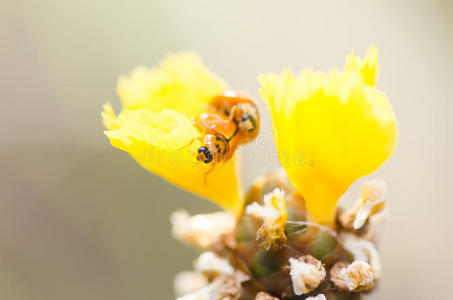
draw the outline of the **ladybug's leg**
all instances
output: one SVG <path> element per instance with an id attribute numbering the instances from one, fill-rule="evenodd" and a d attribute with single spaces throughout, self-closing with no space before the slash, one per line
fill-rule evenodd
<path id="1" fill-rule="evenodd" d="M 203 125 L 201 123 L 199 119 L 200 118 L 194 118 L 192 123 L 195 128 L 201 133 L 205 129 Z M 177 150 L 179 151 L 192 145 L 193 142 L 198 139 L 201 142 L 203 142 L 203 137 L 202 139 L 201 135 L 190 140 L 189 143 L 184 146 L 183 146 Z"/>
<path id="2" fill-rule="evenodd" d="M 213 161 L 211 165 L 211 168 L 205 172 L 204 177 L 204 186 L 208 185 L 207 184 L 207 175 L 213 171 L 215 167 L 215 162 Z"/>
<path id="3" fill-rule="evenodd" d="M 198 120 L 194 120 L 192 123 L 195 128 L 200 132 L 202 132 L 206 130 L 206 127 Z"/>
<path id="4" fill-rule="evenodd" d="M 195 137 L 190 140 L 189 143 L 188 143 L 185 145 L 179 148 L 178 151 L 179 151 L 191 146 L 195 140 L 199 140 L 201 143 L 203 140 L 203 138 L 199 136 L 200 137 Z"/>

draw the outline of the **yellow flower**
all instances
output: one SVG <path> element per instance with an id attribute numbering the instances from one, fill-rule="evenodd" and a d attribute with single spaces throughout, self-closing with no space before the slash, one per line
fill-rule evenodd
<path id="1" fill-rule="evenodd" d="M 134 70 L 130 76 L 120 76 L 118 81 L 117 92 L 122 102 L 124 109 L 147 109 L 157 113 L 163 109 L 172 109 L 185 115 L 190 118 L 198 114 L 211 99 L 213 96 L 224 92 L 226 88 L 225 83 L 218 78 L 205 67 L 199 57 L 193 53 L 171 54 L 156 68 L 150 69 L 143 67 L 139 67 Z"/>
<path id="2" fill-rule="evenodd" d="M 335 209 L 337 201 L 357 179 L 373 172 L 389 157 L 395 145 L 397 132 L 395 116 L 385 94 L 376 89 L 375 84 L 378 69 L 377 48 L 372 46 L 364 60 L 352 55 L 348 56 L 344 72 L 333 69 L 327 74 L 310 70 L 302 70 L 297 76 L 286 70 L 281 75 L 271 74 L 260 75 L 259 80 L 262 86 L 259 92 L 269 108 L 273 121 L 274 136 L 280 160 L 291 181 L 304 196 L 308 210 L 314 220 L 321 223 L 333 224 Z"/>
<path id="3" fill-rule="evenodd" d="M 204 181 L 204 175 L 210 167 L 201 163 L 196 160 L 197 149 L 202 144 L 197 140 L 188 146 L 191 140 L 201 135 L 191 121 L 205 106 L 213 96 L 224 92 L 225 86 L 221 81 L 208 71 L 197 56 L 193 54 L 170 55 L 158 68 L 150 69 L 140 67 L 133 71 L 131 77 L 121 76 L 118 83 L 118 93 L 122 102 L 122 111 L 116 116 L 110 103 L 104 104 L 103 121 L 106 129 L 105 133 L 113 146 L 129 153 L 144 168 L 187 190 L 216 202 L 227 210 L 237 212 L 241 205 L 240 185 L 234 157 L 224 164 L 216 165 L 215 169 L 208 175 L 206 185 Z"/>

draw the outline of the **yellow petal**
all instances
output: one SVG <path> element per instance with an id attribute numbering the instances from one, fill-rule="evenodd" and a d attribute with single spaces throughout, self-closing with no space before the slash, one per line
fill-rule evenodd
<path id="1" fill-rule="evenodd" d="M 181 113 L 189 117 L 193 117 L 200 112 L 213 96 L 223 93 L 226 89 L 225 84 L 205 67 L 197 55 L 192 53 L 179 54 L 169 55 L 158 67 L 150 69 L 143 67 L 139 67 L 134 70 L 130 76 L 121 76 L 118 81 L 117 92 L 125 109 L 132 109 L 145 108 L 154 112 L 158 112 L 164 109 L 171 109 Z"/>
<path id="2" fill-rule="evenodd" d="M 291 181 L 305 197 L 307 207 L 313 219 L 321 223 L 332 224 L 337 201 L 355 180 L 373 172 L 389 157 L 394 147 L 397 133 L 395 116 L 385 95 L 374 87 L 377 67 L 377 51 L 372 49 L 364 60 L 348 57 L 344 72 L 333 70 L 328 74 L 304 70 L 295 76 L 288 70 L 279 75 L 269 74 L 259 76 L 262 87 L 260 93 L 271 113 L 276 144 L 280 160 Z"/>
<path id="3" fill-rule="evenodd" d="M 359 71 L 366 85 L 374 86 L 379 72 L 378 51 L 376 46 L 373 45 L 369 50 L 367 54 L 363 60 L 359 57 L 355 57 L 353 52 L 346 57 L 346 63 L 345 70 L 346 72 Z"/>
<path id="4" fill-rule="evenodd" d="M 191 146 L 185 148 L 193 138 L 199 137 L 199 133 L 188 118 L 182 114 L 172 110 L 165 109 L 160 112 L 156 113 L 146 109 L 124 110 L 116 117 L 110 104 L 104 105 L 103 120 L 107 129 L 105 133 L 113 146 L 127 152 L 144 168 L 162 177 L 176 185 L 189 191 L 212 200 L 230 212 L 238 212 L 242 205 L 237 171 L 235 167 L 235 159 L 233 158 L 226 163 L 217 165 L 207 178 L 207 185 L 204 184 L 204 175 L 209 167 L 197 161 L 196 156 L 197 150 L 200 145 L 198 140 L 193 142 Z"/>

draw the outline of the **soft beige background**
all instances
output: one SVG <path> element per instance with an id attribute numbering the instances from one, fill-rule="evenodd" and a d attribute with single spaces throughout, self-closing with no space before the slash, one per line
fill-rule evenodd
<path id="1" fill-rule="evenodd" d="M 449 1 L 172 1 L 165 0 L 107 1 L 80 0 L 74 1 L 41 0 L 35 1 L 1 0 L 0 8 L 0 298 L 12 300 L 45 299 L 123 300 L 172 299 L 172 278 L 177 271 L 190 268 L 195 252 L 171 240 L 168 215 L 177 208 L 186 207 L 192 212 L 214 211 L 215 206 L 177 189 L 142 169 L 124 153 L 111 147 L 103 135 L 100 117 L 101 105 L 108 100 L 118 104 L 115 92 L 116 77 L 139 64 L 152 65 L 170 51 L 193 50 L 199 53 L 209 67 L 236 88 L 257 94 L 257 73 L 267 71 L 278 71 L 287 66 L 297 69 L 309 65 L 321 70 L 344 65 L 344 57 L 353 47 L 361 56 L 372 42 L 379 46 L 382 69 L 379 87 L 388 94 L 399 121 L 400 136 L 396 153 L 379 172 L 389 184 L 391 218 L 382 247 L 384 275 L 379 291 L 367 299 L 446 299 L 451 297 L 452 248 L 453 124 L 453 3 Z M 262 104 L 263 144 L 253 146 L 262 156 L 272 152 L 270 120 Z M 274 163 L 248 162 L 244 168 L 246 185 L 258 174 L 278 167 Z"/>

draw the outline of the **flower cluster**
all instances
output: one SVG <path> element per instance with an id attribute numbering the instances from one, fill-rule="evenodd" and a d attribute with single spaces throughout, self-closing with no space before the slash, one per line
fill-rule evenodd
<path id="1" fill-rule="evenodd" d="M 385 217 L 386 185 L 382 178 L 364 182 L 355 207 L 344 210 L 336 205 L 338 200 L 356 180 L 375 171 L 392 154 L 396 141 L 396 120 L 385 94 L 377 89 L 376 84 L 379 67 L 377 49 L 373 45 L 364 59 L 349 54 L 343 70 L 332 69 L 328 74 L 307 69 L 295 75 L 287 69 L 280 74 L 263 74 L 259 76 L 261 98 L 267 105 L 273 121 L 273 131 L 282 171 L 258 178 L 247 193 L 243 193 L 238 172 L 237 147 L 255 137 L 259 128 L 259 116 L 253 101 L 239 92 L 230 92 L 225 83 L 208 70 L 195 54 L 170 55 L 156 69 L 138 68 L 129 76 L 120 77 L 117 91 L 122 102 L 121 112 L 116 116 L 110 103 L 104 106 L 103 119 L 106 129 L 105 133 L 113 146 L 127 152 L 145 168 L 180 187 L 217 203 L 225 210 L 210 214 L 192 216 L 181 210 L 172 214 L 173 235 L 178 239 L 202 251 L 194 266 L 194 270 L 181 273 L 175 278 L 175 291 L 179 300 L 204 300 L 355 299 L 375 286 L 381 275 L 381 266 L 376 244 L 380 221 Z"/>

